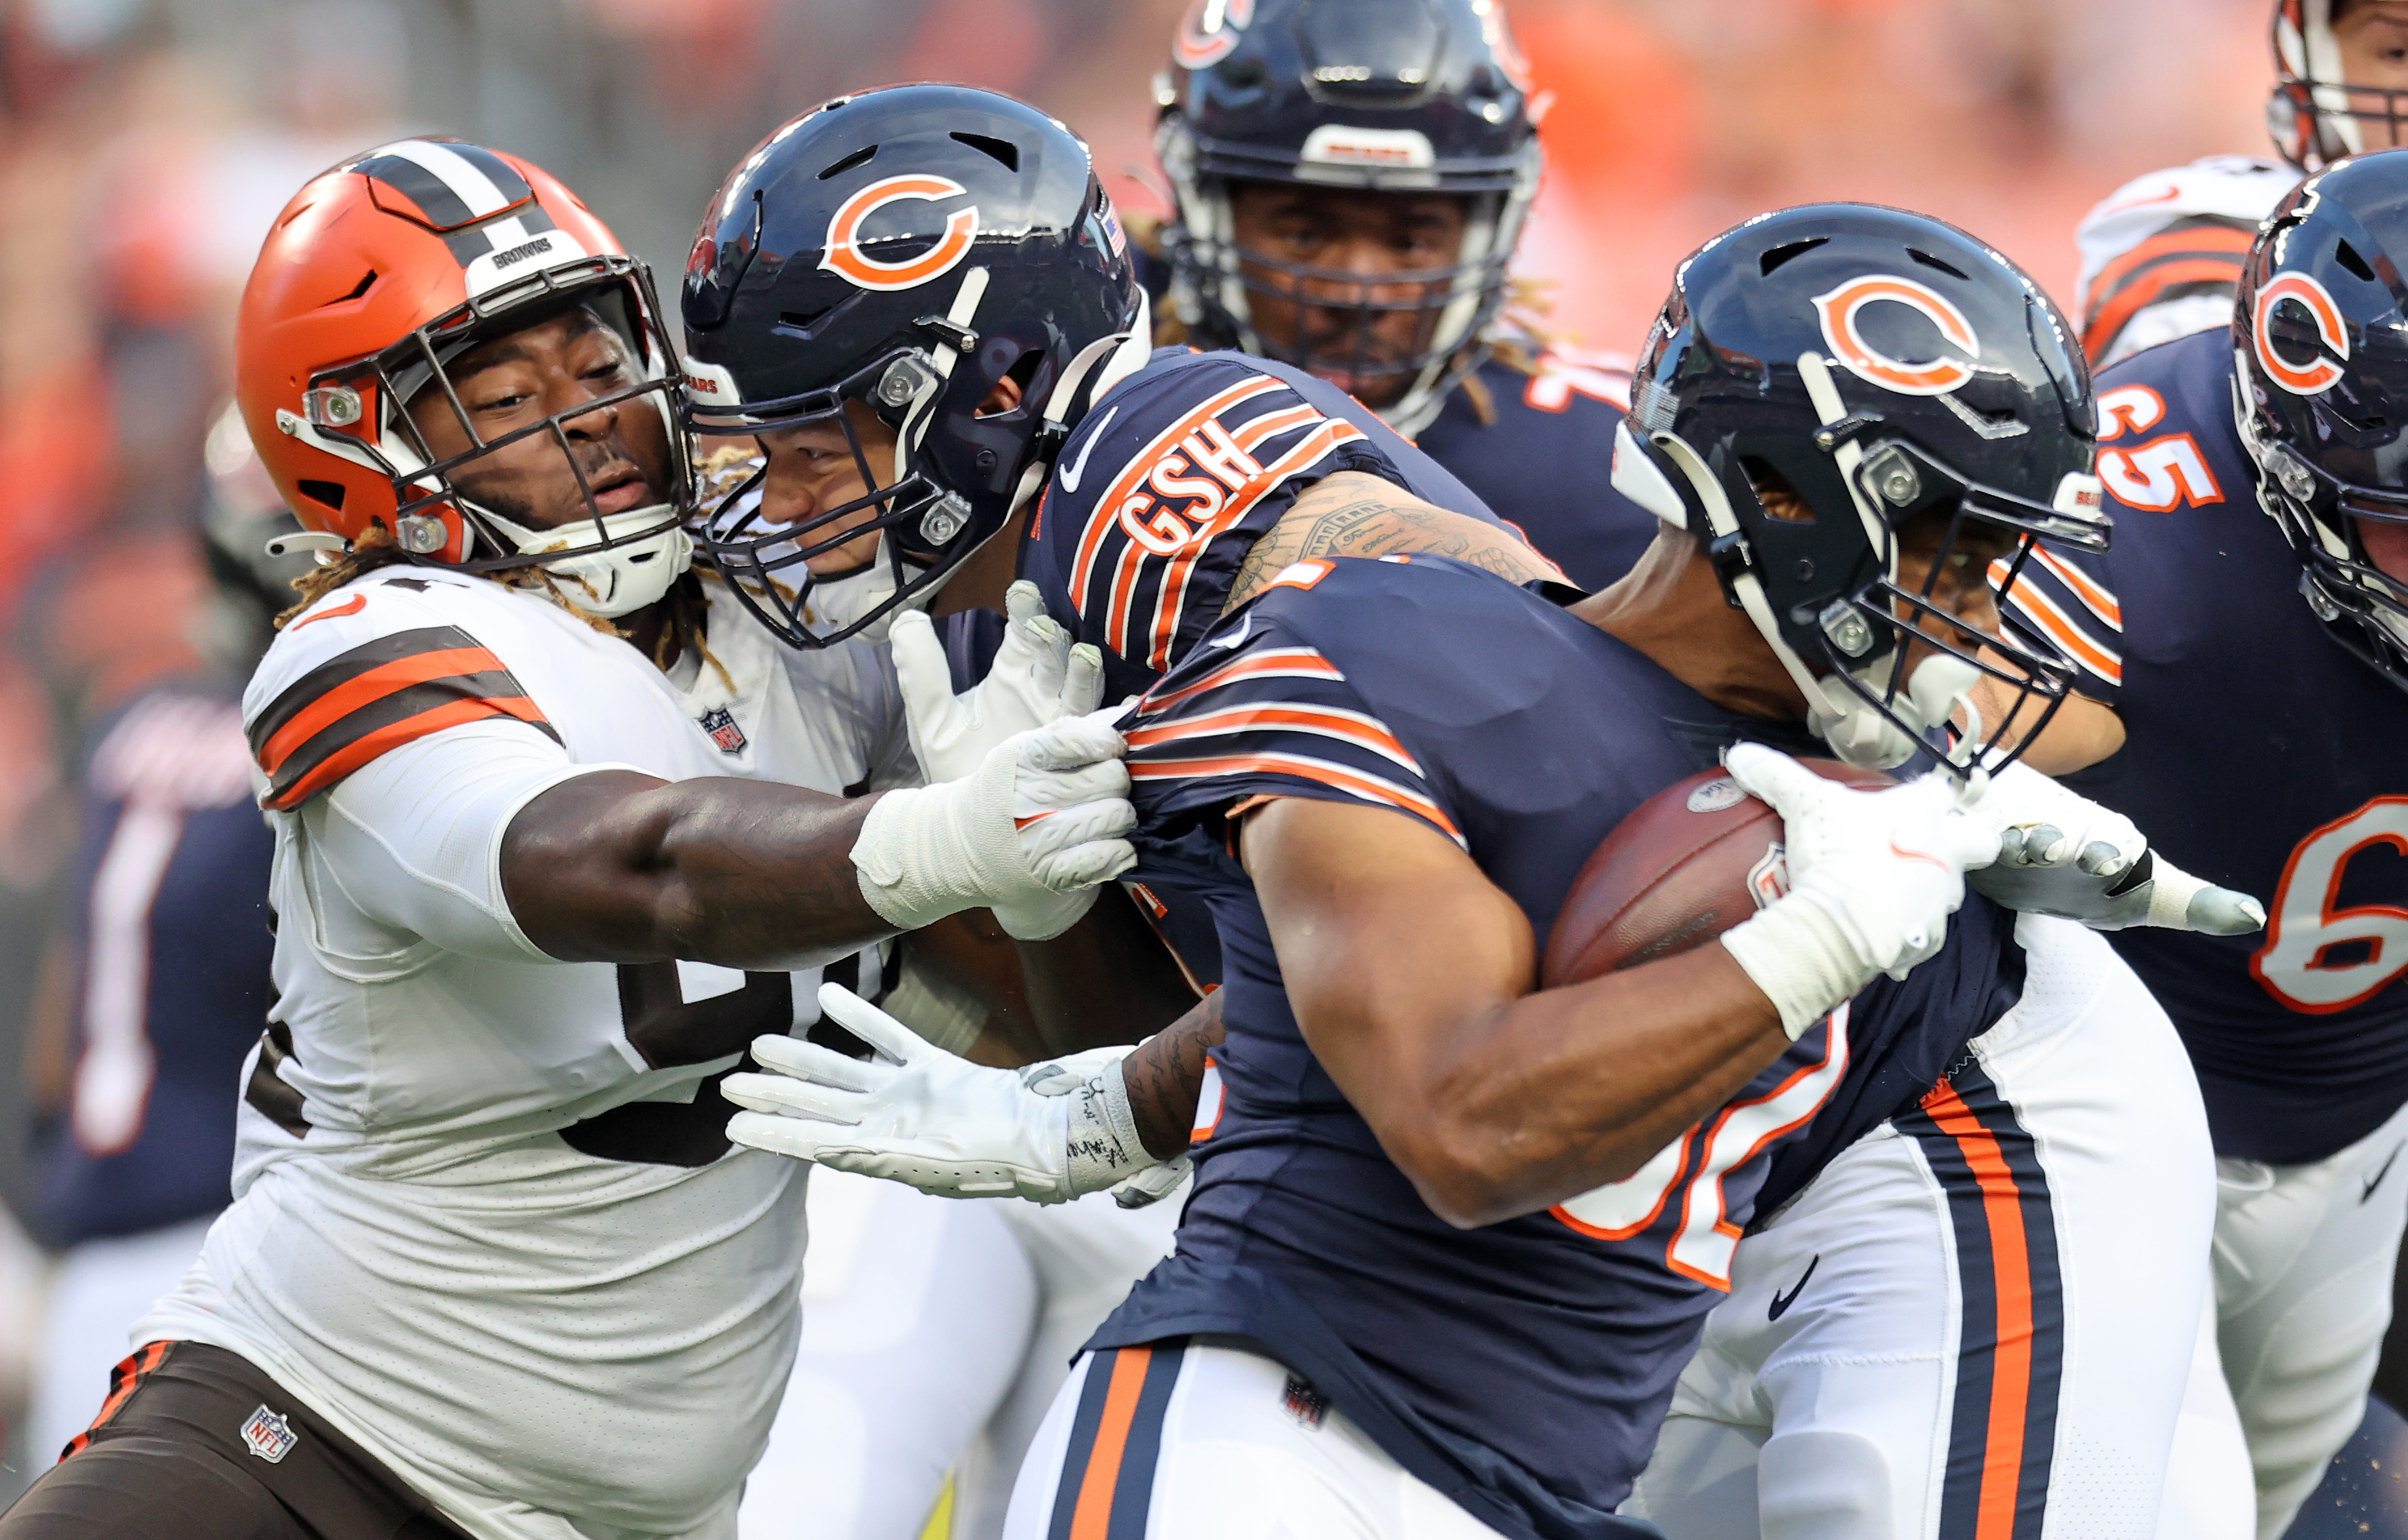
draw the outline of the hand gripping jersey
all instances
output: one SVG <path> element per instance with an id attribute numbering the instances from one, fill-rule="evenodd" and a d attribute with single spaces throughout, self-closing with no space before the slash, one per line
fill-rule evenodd
<path id="1" fill-rule="evenodd" d="M 1492 356 L 1477 371 L 1478 401 L 1469 386 L 1459 385 L 1414 443 L 1421 451 L 1453 474 L 1584 590 L 1600 590 L 1629 571 L 1661 526 L 1657 518 L 1632 504 L 1609 484 L 1615 430 L 1627 409 L 1630 360 L 1627 357 L 1558 346 L 1539 353 L 1529 372 Z"/>
<path id="2" fill-rule="evenodd" d="M 2075 296 L 2084 350 L 2099 368 L 2143 350 L 2191 333 L 2229 326 L 2240 268 L 2260 223 L 2303 175 L 2287 164 L 2224 154 L 2138 178 L 2117 190 L 2086 214 L 2076 234 L 2083 261 Z"/>
<path id="3" fill-rule="evenodd" d="M 1141 692 L 1176 663 L 1217 620 L 1245 554 L 1312 483 L 1341 471 L 1369 472 L 1430 503 L 1490 524 L 1501 522 L 1460 482 L 1408 443 L 1342 390 L 1285 364 L 1236 353 L 1166 348 L 1099 400 L 1063 447 L 1020 553 L 1019 574 L 1038 584 L 1055 621 L 1105 652 L 1107 700 Z"/>
<path id="4" fill-rule="evenodd" d="M 1439 558 L 1300 562 L 1211 637 L 1150 695 L 1128 731 L 1143 880 L 1203 892 L 1222 931 L 1227 1032 L 1198 1115 L 1196 1183 L 1173 1257 L 1150 1274 L 1091 1345 L 1120 1347 L 1199 1332 L 1247 1338 L 1312 1382 L 1404 1467 L 1503 1533 L 1536 1540 L 1647 1533 L 1612 1515 L 1647 1460 L 1676 1378 L 1727 1278 L 1742 1226 L 1811 1178 L 1817 1159 L 1769 1189 L 1772 1154 L 1807 1136 L 1827 1158 L 1924 1093 L 2014 1000 L 2022 965 L 2001 912 L 1970 899 L 1941 954 L 1899 985 L 1882 979 L 1630 1178 L 1506 1223 L 1458 1231 L 1432 1215 L 1301 1039 L 1252 886 L 1221 841 L 1224 813 L 1254 797 L 1302 797 L 1390 807 L 1460 843 L 1528 915 L 1541 946 L 1570 881 L 1602 836 L 1653 793 L 1714 760 L 1720 746 L 1752 730 L 1605 633 L 1500 578 Z"/>
<path id="5" fill-rule="evenodd" d="M 167 685 L 144 696 L 103 727 L 83 781 L 82 837 L 70 905 L 81 961 L 70 1110 L 44 1169 L 43 1214 L 48 1238 L 60 1245 L 145 1231 L 212 1213 L 225 1204 L 236 1132 L 230 1089 L 271 1005 L 266 887 L 272 840 L 250 797 L 250 761 L 234 699 L 202 686 Z"/>
<path id="6" fill-rule="evenodd" d="M 2299 562 L 2261 509 L 2233 417 L 2234 361 L 2229 332 L 2218 329 L 2143 353 L 2100 376 L 2100 474 L 2116 525 L 2113 551 L 2098 558 L 2042 554 L 2010 593 L 2006 618 L 2062 644 L 2084 669 L 2080 687 L 2114 706 L 2128 729 L 2125 749 L 2068 783 L 2133 818 L 2167 857 L 2201 877 L 2259 897 L 2271 916 L 2263 934 L 2229 939 L 2136 928 L 2111 938 L 2181 1029 L 2201 1083 L 2219 1155 L 2291 1164 L 2322 1159 L 2374 1130 L 2408 1097 L 2408 933 L 2401 917 L 2408 887 L 2392 848 L 2408 846 L 2408 699 L 2329 639 L 2299 593 Z"/>
<path id="7" fill-rule="evenodd" d="M 794 1347 L 803 1231 L 803 1167 L 728 1146 L 716 1086 L 754 1034 L 790 1030 L 815 1018 L 817 971 L 753 973 L 688 963 L 557 963 L 528 943 L 499 888 L 499 835 L 521 806 L 559 781 L 608 766 L 674 779 L 730 774 L 776 778 L 831 793 L 903 774 L 909 756 L 883 655 L 863 646 L 787 654 L 728 602 L 713 604 L 707 656 L 684 660 L 682 687 L 627 645 L 535 594 L 468 575 L 388 567 L 322 599 L 280 633 L 245 697 L 245 724 L 277 837 L 270 895 L 278 924 L 272 1022 L 248 1070 L 233 1207 L 218 1221 L 195 1272 L 139 1326 L 136 1339 L 196 1338 L 246 1357 L 480 1535 L 555 1539 L 565 1532 L 732 1535 L 735 1493 L 765 1439 Z"/>

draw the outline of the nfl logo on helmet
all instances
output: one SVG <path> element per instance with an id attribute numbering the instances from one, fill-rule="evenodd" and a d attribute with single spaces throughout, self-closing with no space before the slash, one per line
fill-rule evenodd
<path id="1" fill-rule="evenodd" d="M 251 1453 L 271 1463 L 280 1462 L 297 1444 L 298 1436 L 292 1429 L 287 1418 L 273 1412 L 263 1403 L 257 1407 L 241 1427 L 240 1433 Z"/>

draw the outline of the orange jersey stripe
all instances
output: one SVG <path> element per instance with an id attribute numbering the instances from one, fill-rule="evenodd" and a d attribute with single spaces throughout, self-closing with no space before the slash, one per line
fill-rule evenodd
<path id="1" fill-rule="evenodd" d="M 1068 1540 L 1108 1540 L 1111 1515 L 1120 1470 L 1154 1348 L 1140 1346 L 1122 1348 L 1114 1356 L 1104 1405 L 1069 1526 Z"/>
<path id="2" fill-rule="evenodd" d="M 2120 604 L 2114 597 L 2080 569 L 2044 547 L 2035 546 L 2032 552 L 2035 557 L 2071 590 L 2099 618 L 2121 630 Z"/>
<path id="3" fill-rule="evenodd" d="M 1367 714 L 1340 709 L 1288 703 L 1268 703 L 1226 708 L 1175 722 L 1137 729 L 1125 735 L 1131 751 L 1185 740 L 1219 736 L 1260 727 L 1283 727 L 1348 741 L 1383 756 L 1417 776 L 1423 773 L 1416 760 L 1382 722 Z"/>
<path id="4" fill-rule="evenodd" d="M 2098 306 L 2081 339 L 2086 352 L 2096 353 L 2109 344 L 2136 313 L 2163 296 L 2167 289 L 2188 283 L 2237 283 L 2240 269 L 2232 264 L 2217 258 L 2202 258 L 2186 261 L 2172 261 L 2137 278 Z"/>
<path id="5" fill-rule="evenodd" d="M 1267 752 L 1248 755 L 1214 756 L 1129 764 L 1132 780 L 1169 780 L 1247 773 L 1251 771 L 1288 774 L 1322 783 L 1362 799 L 1413 813 L 1440 828 L 1459 844 L 1468 843 L 1444 811 L 1429 799 L 1395 784 L 1351 768 L 1300 755 Z"/>
<path id="6" fill-rule="evenodd" d="M 503 672 L 501 661 L 486 648 L 480 646 L 421 653 L 399 658 L 350 680 L 322 696 L 286 723 L 260 750 L 261 768 L 272 776 L 294 751 L 351 712 L 408 687 L 437 679 L 484 672 Z"/>
<path id="7" fill-rule="evenodd" d="M 2120 656 L 2096 642 L 2073 624 L 2049 597 L 2020 583 L 2006 594 L 2007 601 L 2032 625 L 2066 651 L 2076 662 L 2098 677 L 2116 685 L 2122 684 Z"/>
<path id="8" fill-rule="evenodd" d="M 367 734 L 325 759 L 286 791 L 264 804 L 273 811 L 290 811 L 307 801 L 308 798 L 387 752 L 436 731 L 492 716 L 508 716 L 533 723 L 545 720 L 533 700 L 523 697 L 462 698 L 429 710 Z"/>

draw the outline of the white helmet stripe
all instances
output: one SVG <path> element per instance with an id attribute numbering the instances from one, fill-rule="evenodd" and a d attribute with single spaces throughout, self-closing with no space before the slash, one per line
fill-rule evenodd
<path id="1" fill-rule="evenodd" d="M 407 159 L 438 179 L 468 209 L 472 218 L 482 218 L 499 211 L 519 199 L 507 195 L 486 173 L 448 145 L 425 140 L 405 140 L 380 147 L 374 154 Z"/>

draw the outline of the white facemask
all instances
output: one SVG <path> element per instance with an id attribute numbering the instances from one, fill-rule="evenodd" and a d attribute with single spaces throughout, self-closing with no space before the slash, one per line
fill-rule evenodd
<path id="1" fill-rule="evenodd" d="M 1924 659 L 1909 677 L 1904 696 L 1892 701 L 1888 710 L 1918 736 L 1911 737 L 1838 679 L 1823 679 L 1808 694 L 1811 727 L 1840 759 L 1858 767 L 1887 770 L 1928 750 L 1935 735 L 1952 719 L 1982 675 L 1971 662 L 1944 654 L 1936 654 Z M 1888 666 L 1885 661 L 1853 673 L 1877 696 L 1886 687 Z M 1979 736 L 1979 724 L 1974 722 L 1972 736 Z"/>
<path id="2" fill-rule="evenodd" d="M 673 525 L 639 539 L 624 540 L 673 519 L 674 511 L 665 503 L 576 521 L 553 530 L 534 531 L 480 507 L 478 519 L 509 539 L 522 554 L 534 554 L 560 552 L 562 557 L 540 565 L 560 584 L 565 597 L 585 612 L 606 619 L 624 616 L 658 601 L 691 565 L 694 544 L 685 530 Z M 624 542 L 604 547 L 598 543 L 606 536 Z"/>

